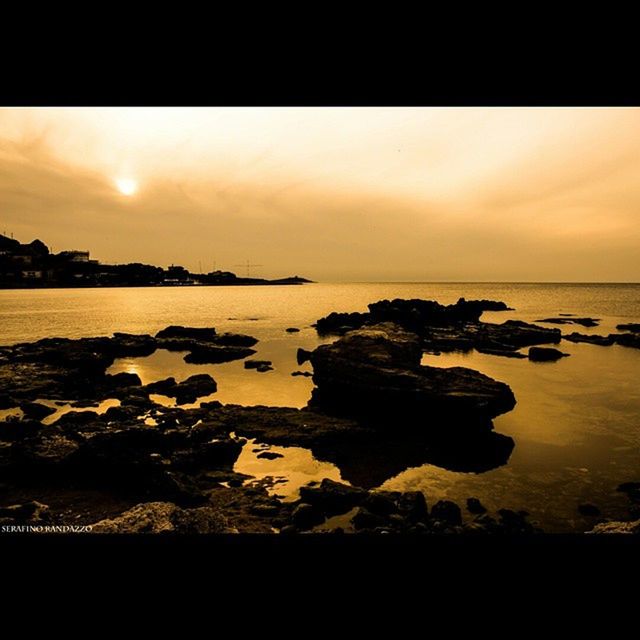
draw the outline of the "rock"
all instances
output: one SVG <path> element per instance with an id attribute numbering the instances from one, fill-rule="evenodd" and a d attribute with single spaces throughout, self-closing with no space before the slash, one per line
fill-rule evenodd
<path id="1" fill-rule="evenodd" d="M 223 533 L 227 532 L 227 521 L 219 511 L 211 507 L 204 507 L 188 509 L 182 509 L 174 504 L 167 502 L 150 502 L 137 505 L 123 513 L 119 517 L 99 521 L 91 526 L 91 533 L 126 534 L 153 533 L 194 534 Z"/>
<path id="2" fill-rule="evenodd" d="M 502 349 L 482 348 L 476 347 L 476 350 L 480 353 L 486 354 L 517 359 L 523 359 L 527 358 L 527 356 L 517 351 L 513 351 Z"/>
<path id="3" fill-rule="evenodd" d="M 192 351 L 183 357 L 185 362 L 195 364 L 217 364 L 245 358 L 255 353 L 254 349 L 247 347 L 237 347 L 225 346 L 207 345 L 205 346 L 192 347 Z"/>
<path id="4" fill-rule="evenodd" d="M 536 320 L 536 322 L 539 322 L 555 324 L 577 324 L 586 327 L 594 327 L 598 325 L 600 319 L 589 318 L 585 318 L 569 317 L 566 316 L 562 317 L 555 317 Z"/>
<path id="5" fill-rule="evenodd" d="M 628 522 L 618 521 L 613 521 L 597 524 L 592 530 L 586 533 L 597 534 L 622 534 L 626 535 L 633 534 L 637 535 L 640 534 L 640 519 Z"/>
<path id="6" fill-rule="evenodd" d="M 613 339 L 616 344 L 627 347 L 636 348 L 640 349 L 640 334 L 632 333 L 627 333 L 623 334 L 610 334 L 609 337 Z"/>
<path id="7" fill-rule="evenodd" d="M 8 442 L 20 440 L 27 438 L 32 438 L 40 432 L 43 428 L 42 423 L 36 420 L 14 419 L 12 420 L 0 421 L 0 441 Z"/>
<path id="8" fill-rule="evenodd" d="M 310 504 L 305 503 L 301 503 L 297 505 L 292 514 L 292 520 L 295 526 L 303 530 L 309 529 L 323 522 L 325 517 L 322 514 L 317 508 Z"/>
<path id="9" fill-rule="evenodd" d="M 349 510 L 362 503 L 367 496 L 367 492 L 359 487 L 354 487 L 325 478 L 318 487 L 308 485 L 300 487 L 300 496 L 302 501 L 316 506 L 329 516 L 348 512 Z"/>
<path id="10" fill-rule="evenodd" d="M 615 327 L 618 331 L 622 331 L 634 333 L 640 333 L 640 323 L 631 323 L 627 324 L 619 324 Z"/>
<path id="11" fill-rule="evenodd" d="M 216 336 L 213 342 L 218 345 L 222 346 L 251 347 L 255 345 L 259 341 L 255 337 L 243 334 L 222 333 Z"/>
<path id="12" fill-rule="evenodd" d="M 196 374 L 179 383 L 172 377 L 146 385 L 143 390 L 147 393 L 154 393 L 176 398 L 177 404 L 195 403 L 198 397 L 206 396 L 214 393 L 217 389 L 217 384 L 213 378 L 208 374 Z"/>
<path id="13" fill-rule="evenodd" d="M 288 333 L 296 333 L 300 331 L 300 329 L 295 327 L 289 327 L 284 330 Z"/>
<path id="14" fill-rule="evenodd" d="M 541 362 L 554 361 L 570 355 L 553 348 L 535 347 L 530 347 L 528 353 L 529 360 L 536 362 Z"/>
<path id="15" fill-rule="evenodd" d="M 601 515 L 601 510 L 595 505 L 588 503 L 578 505 L 578 510 L 581 515 L 589 517 L 593 517 Z"/>
<path id="16" fill-rule="evenodd" d="M 25 417 L 36 420 L 41 420 L 46 417 L 55 413 L 56 409 L 40 403 L 31 402 L 21 404 L 20 407 Z"/>
<path id="17" fill-rule="evenodd" d="M 261 365 L 256 368 L 256 371 L 262 373 L 270 371 L 274 370 L 272 369 L 274 368 L 268 365 Z"/>
<path id="18" fill-rule="evenodd" d="M 143 386 L 140 378 L 136 373 L 121 372 L 114 375 L 109 374 L 105 375 L 105 383 L 109 388 L 116 389 L 127 388 L 132 386 L 136 387 Z"/>
<path id="19" fill-rule="evenodd" d="M 470 513 L 474 514 L 484 514 L 487 510 L 477 498 L 472 497 L 467 499 L 467 509 Z"/>
<path id="20" fill-rule="evenodd" d="M 49 523 L 51 520 L 51 516 L 49 506 L 37 501 L 29 501 L 24 503 L 11 505 L 6 507 L 0 507 L 0 525 L 37 525 Z"/>
<path id="21" fill-rule="evenodd" d="M 245 360 L 243 364 L 245 369 L 257 369 L 261 367 L 267 366 L 271 366 L 273 362 L 266 360 L 262 360 L 248 359 L 250 360 Z"/>
<path id="22" fill-rule="evenodd" d="M 563 339 L 569 341 L 576 343 L 587 343 L 602 346 L 610 346 L 614 344 L 614 340 L 612 335 L 606 336 L 582 334 L 576 332 L 568 334 L 562 336 Z"/>
<path id="23" fill-rule="evenodd" d="M 330 413 L 368 419 L 378 423 L 392 419 L 395 426 L 401 418 L 408 418 L 407 424 L 433 422 L 435 417 L 448 416 L 453 424 L 453 418 L 492 418 L 515 407 L 515 399 L 509 387 L 473 370 L 460 367 L 446 368 L 420 366 L 422 349 L 417 335 L 410 333 L 391 323 L 385 323 L 350 332 L 335 342 L 315 348 L 310 357 L 314 372 L 313 379 L 316 385 L 309 406 Z M 457 424 L 471 428 L 471 422 L 460 419 Z"/>
<path id="24" fill-rule="evenodd" d="M 116 357 L 139 357 L 148 356 L 154 353 L 157 348 L 157 344 L 156 339 L 149 335 L 142 335 L 122 333 L 115 332 L 111 341 L 111 353 Z"/>
<path id="25" fill-rule="evenodd" d="M 383 516 L 372 513 L 366 509 L 359 507 L 357 512 L 353 517 L 351 521 L 355 530 L 373 529 L 387 525 L 387 519 Z"/>
<path id="26" fill-rule="evenodd" d="M 296 356 L 298 365 L 301 365 L 310 360 L 312 352 L 301 348 L 298 348 Z"/>
<path id="27" fill-rule="evenodd" d="M 295 371 L 291 373 L 291 376 L 297 377 L 296 376 L 310 377 L 314 374 L 313 373 L 308 371 Z"/>
<path id="28" fill-rule="evenodd" d="M 422 522 L 428 518 L 428 508 L 425 496 L 421 491 L 409 491 L 401 494 L 398 500 L 398 510 L 409 522 L 414 523 Z"/>
<path id="29" fill-rule="evenodd" d="M 267 451 L 263 451 L 256 456 L 258 458 L 272 460 L 279 458 L 284 458 L 283 454 L 277 453 L 278 452 Z"/>
<path id="30" fill-rule="evenodd" d="M 525 512 L 518 512 L 508 509 L 500 509 L 498 512 L 500 519 L 501 528 L 508 533 L 515 533 L 519 534 L 526 533 L 532 533 L 535 531 L 533 527 L 526 519 L 528 514 Z"/>
<path id="31" fill-rule="evenodd" d="M 376 491 L 370 492 L 361 504 L 362 508 L 374 514 L 384 516 L 388 516 L 392 514 L 397 513 L 398 509 L 396 502 L 398 495 L 391 495 L 389 492 Z"/>
<path id="32" fill-rule="evenodd" d="M 280 529 L 279 533 L 285 535 L 298 533 L 298 529 L 293 525 L 286 525 Z"/>
<path id="33" fill-rule="evenodd" d="M 189 441 L 185 444 L 192 444 L 190 448 L 174 450 L 172 449 L 167 452 L 168 457 L 171 461 L 173 468 L 188 471 L 203 468 L 226 468 L 231 469 L 242 451 L 243 442 L 226 437 L 226 438 L 208 442 L 194 443 Z"/>
<path id="34" fill-rule="evenodd" d="M 450 525 L 462 525 L 462 518 L 461 511 L 458 505 L 451 501 L 447 500 L 439 500 L 433 507 L 430 515 L 432 519 L 442 521 Z"/>
<path id="35" fill-rule="evenodd" d="M 321 318 L 315 323 L 315 327 L 318 333 L 322 335 L 333 333 L 343 334 L 348 331 L 362 327 L 369 318 L 369 314 L 356 312 L 352 313 L 343 313 L 331 312 L 328 316 Z"/>

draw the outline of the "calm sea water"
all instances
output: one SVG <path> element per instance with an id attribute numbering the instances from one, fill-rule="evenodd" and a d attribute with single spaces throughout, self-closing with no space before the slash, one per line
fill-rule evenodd
<path id="1" fill-rule="evenodd" d="M 249 333 L 259 339 L 256 358 L 273 360 L 275 370 L 265 374 L 245 370 L 241 361 L 218 365 L 187 365 L 180 354 L 160 351 L 147 358 L 129 358 L 116 361 L 110 372 L 129 371 L 138 373 L 144 383 L 174 375 L 179 380 L 198 372 L 209 372 L 217 381 L 219 390 L 213 397 L 224 403 L 304 407 L 313 384 L 308 377 L 292 377 L 297 347 L 312 348 L 321 342 L 309 324 L 332 311 L 365 311 L 368 303 L 387 298 L 424 298 L 451 304 L 460 297 L 504 300 L 516 311 L 484 314 L 483 320 L 500 322 L 512 318 L 530 321 L 564 312 L 601 318 L 600 326 L 593 329 L 564 327 L 562 331 L 607 334 L 620 322 L 640 322 L 640 285 L 421 283 L 365 283 L 361 284 L 316 284 L 301 286 L 14 290 L 0 291 L 0 344 L 10 344 L 53 336 L 74 337 L 109 335 L 115 331 L 152 334 L 170 324 L 216 327 L 218 331 Z M 424 363 L 436 366 L 466 365 L 511 385 L 518 401 L 515 410 L 495 420 L 495 430 L 515 438 L 515 448 L 506 466 L 482 473 L 458 473 L 428 464 L 399 471 L 376 485 L 386 489 L 422 490 L 431 503 L 445 497 L 462 503 L 469 496 L 479 497 L 488 508 L 526 509 L 547 531 L 589 530 L 595 521 L 578 515 L 577 506 L 587 501 L 598 505 L 606 518 L 626 516 L 626 500 L 614 490 L 621 482 L 640 478 L 640 350 L 563 342 L 560 348 L 572 356 L 555 363 L 535 363 L 474 353 L 425 356 Z M 291 500 L 301 484 L 324 477 L 341 479 L 341 470 L 330 463 L 318 461 L 306 449 L 273 447 L 285 456 L 274 460 L 258 459 L 253 445 L 246 446 L 235 468 L 260 478 L 268 476 L 280 478 L 273 491 Z M 300 333 L 285 333 L 286 327 L 299 327 Z M 381 476 L 372 469 L 372 479 Z"/>

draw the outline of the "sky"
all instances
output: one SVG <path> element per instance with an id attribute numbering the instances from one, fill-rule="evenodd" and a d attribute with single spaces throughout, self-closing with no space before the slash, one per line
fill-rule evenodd
<path id="1" fill-rule="evenodd" d="M 245 269 L 236 265 L 251 261 L 253 275 L 265 277 L 304 276 L 320 281 L 565 281 L 640 282 L 640 108 L 48 108 L 0 109 L 0 229 L 25 243 L 39 237 L 54 250 L 83 249 L 102 262 L 143 262 L 164 266 L 178 263 L 194 271 L 224 269 L 245 275 Z"/>

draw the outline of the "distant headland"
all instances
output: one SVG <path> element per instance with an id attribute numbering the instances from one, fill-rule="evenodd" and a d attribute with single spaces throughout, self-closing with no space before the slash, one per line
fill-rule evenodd
<path id="1" fill-rule="evenodd" d="M 13 238 L 0 234 L 0 288 L 107 287 L 150 286 L 218 286 L 241 285 L 293 285 L 313 282 L 298 275 L 274 280 L 237 276 L 234 272 L 217 270 L 207 273 L 192 273 L 178 264 L 165 268 L 139 263 L 117 264 L 104 264 L 90 258 L 90 251 L 68 250 L 53 254 L 45 243 L 37 239 L 28 244 L 23 244 Z"/>

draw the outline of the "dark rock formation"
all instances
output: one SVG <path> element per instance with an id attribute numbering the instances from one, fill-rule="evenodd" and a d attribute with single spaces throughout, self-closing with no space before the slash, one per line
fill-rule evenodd
<path id="1" fill-rule="evenodd" d="M 36 420 L 40 420 L 56 412 L 56 409 L 40 403 L 28 402 L 20 405 L 21 410 L 26 418 L 30 418 Z"/>
<path id="2" fill-rule="evenodd" d="M 640 323 L 630 323 L 628 324 L 618 324 L 616 327 L 617 330 L 622 331 L 634 333 L 640 333 Z"/>
<path id="3" fill-rule="evenodd" d="M 12 505 L 5 507 L 0 507 L 0 525 L 15 525 L 19 526 L 24 525 L 45 525 L 50 523 L 51 517 L 49 506 L 37 501 L 32 500 L 27 502 Z"/>
<path id="4" fill-rule="evenodd" d="M 304 502 L 315 506 L 322 510 L 323 513 L 329 516 L 346 512 L 358 505 L 362 503 L 367 496 L 367 491 L 358 487 L 354 487 L 333 481 L 329 479 L 323 479 L 319 486 L 307 485 L 300 488 L 300 499 Z"/>
<path id="5" fill-rule="evenodd" d="M 575 343 L 587 343 L 602 346 L 610 346 L 614 344 L 614 340 L 613 335 L 606 336 L 582 334 L 575 332 L 570 334 L 566 334 L 562 336 L 563 339 Z"/>
<path id="6" fill-rule="evenodd" d="M 564 316 L 566 317 L 555 317 L 536 320 L 536 322 L 548 323 L 555 324 L 577 324 L 586 327 L 593 327 L 598 326 L 600 319 L 590 318 L 584 318 L 570 317 Z"/>
<path id="7" fill-rule="evenodd" d="M 475 514 L 477 515 L 481 514 L 486 513 L 487 510 L 477 498 L 472 497 L 467 499 L 466 503 L 467 505 L 467 509 L 471 514 Z"/>
<path id="8" fill-rule="evenodd" d="M 289 327 L 284 330 L 288 333 L 296 333 L 300 331 L 300 329 L 295 327 Z"/>
<path id="9" fill-rule="evenodd" d="M 256 369 L 258 370 L 266 368 L 271 368 L 272 362 L 268 360 L 258 360 L 250 359 L 244 361 L 244 369 Z"/>
<path id="10" fill-rule="evenodd" d="M 461 511 L 458 505 L 451 501 L 447 500 L 439 500 L 433 507 L 430 514 L 432 519 L 444 521 L 446 523 L 450 525 L 462 525 L 462 518 Z"/>
<path id="11" fill-rule="evenodd" d="M 342 335 L 348 331 L 361 328 L 366 324 L 375 324 L 383 322 L 394 322 L 409 331 L 422 334 L 426 326 L 448 326 L 478 321 L 484 311 L 494 311 L 511 310 L 505 303 L 487 300 L 467 300 L 460 298 L 454 305 L 442 305 L 435 301 L 416 299 L 406 300 L 400 299 L 384 300 L 368 305 L 370 313 L 340 313 L 334 312 L 316 322 L 316 328 L 319 334 L 333 333 Z"/>
<path id="12" fill-rule="evenodd" d="M 624 334 L 610 334 L 609 337 L 613 339 L 615 343 L 622 346 L 640 349 L 640 334 L 632 333 L 626 333 Z"/>
<path id="13" fill-rule="evenodd" d="M 541 362 L 556 361 L 562 358 L 570 355 L 553 348 L 535 347 L 531 347 L 528 352 L 528 359 L 535 362 Z"/>
<path id="14" fill-rule="evenodd" d="M 147 393 L 156 393 L 177 399 L 176 400 L 177 404 L 195 403 L 198 397 L 209 395 L 213 393 L 217 390 L 217 385 L 214 379 L 208 374 L 196 374 L 179 383 L 177 383 L 173 377 L 147 385 L 143 390 Z"/>
<path id="15" fill-rule="evenodd" d="M 102 520 L 91 525 L 91 533 L 122 534 L 159 533 L 168 534 L 200 534 L 225 533 L 229 531 L 226 518 L 221 512 L 211 507 L 203 507 L 187 509 L 182 509 L 174 504 L 167 502 L 152 502 L 139 504 L 118 516 L 114 518 Z"/>
<path id="16" fill-rule="evenodd" d="M 187 363 L 200 364 L 213 364 L 222 363 L 244 358 L 256 352 L 251 347 L 259 341 L 252 336 L 231 333 L 217 334 L 215 328 L 199 328 L 176 326 L 170 326 L 160 331 L 156 336 L 158 347 L 173 351 L 190 351 L 184 358 Z"/>
<path id="17" fill-rule="evenodd" d="M 310 356 L 314 371 L 313 380 L 316 385 L 309 405 L 330 413 L 364 418 L 378 422 L 392 419 L 398 429 L 398 418 L 406 423 L 408 417 L 421 425 L 434 423 L 436 417 L 492 418 L 515 407 L 515 399 L 509 387 L 473 370 L 457 367 L 448 369 L 420 366 L 422 351 L 419 337 L 391 323 L 383 323 L 351 332 L 334 343 L 318 347 Z"/>
<path id="18" fill-rule="evenodd" d="M 258 453 L 257 458 L 272 460 L 285 457 L 282 455 L 284 454 L 276 453 L 278 452 L 266 451 L 261 451 L 263 452 Z"/>
<path id="19" fill-rule="evenodd" d="M 310 377 L 314 374 L 313 373 L 308 371 L 295 371 L 291 373 L 291 376 L 297 377 L 299 376 L 306 377 Z"/>
<path id="20" fill-rule="evenodd" d="M 295 526 L 303 530 L 307 530 L 324 521 L 324 517 L 320 511 L 317 508 L 310 504 L 300 503 L 295 508 L 292 514 L 292 520 Z"/>

